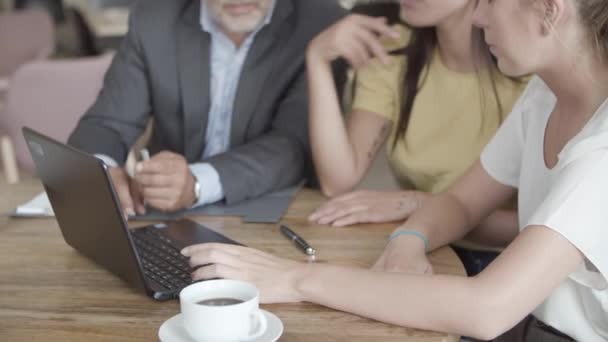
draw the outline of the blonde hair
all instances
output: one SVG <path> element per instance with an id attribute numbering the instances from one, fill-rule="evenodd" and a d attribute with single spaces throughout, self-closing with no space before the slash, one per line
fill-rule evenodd
<path id="1" fill-rule="evenodd" d="M 576 2 L 578 7 L 580 19 L 587 30 L 591 41 L 603 61 L 608 63 L 608 0 L 577 0 Z"/>

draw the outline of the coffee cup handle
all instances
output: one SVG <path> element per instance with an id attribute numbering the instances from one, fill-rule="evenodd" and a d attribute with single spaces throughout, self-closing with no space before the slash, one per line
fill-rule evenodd
<path id="1" fill-rule="evenodd" d="M 250 340 L 258 338 L 264 334 L 266 332 L 267 328 L 267 321 L 266 317 L 262 311 L 258 309 L 258 310 L 255 311 L 251 313 L 251 322 L 253 323 L 257 321 L 257 330 L 253 333 L 248 336 L 247 340 Z"/>

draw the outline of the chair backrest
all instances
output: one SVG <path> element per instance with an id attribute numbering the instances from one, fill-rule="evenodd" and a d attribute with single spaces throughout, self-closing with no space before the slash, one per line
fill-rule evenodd
<path id="1" fill-rule="evenodd" d="M 21 168 L 27 170 L 33 170 L 33 164 L 21 132 L 22 126 L 28 126 L 40 131 L 57 140 L 65 142 L 80 118 L 94 102 L 102 86 L 104 76 L 112 60 L 112 55 L 102 55 L 104 56 L 72 60 L 40 61 L 31 63 L 24 66 L 17 71 L 10 83 L 4 110 L 0 115 L 0 124 L 12 139 L 15 145 L 17 160 Z"/>
<path id="2" fill-rule="evenodd" d="M 27 10 L 4 14 L 0 14 L 0 49 L 1 53 L 0 64 L 0 78 L 8 77 L 14 73 L 20 65 L 31 61 L 48 58 L 54 51 L 55 43 L 55 31 L 53 21 L 47 13 L 41 10 Z"/>
<path id="3" fill-rule="evenodd" d="M 28 9 L 38 8 L 43 10 L 53 17 L 55 23 L 63 23 L 65 20 L 65 16 L 63 0 L 14 0 L 14 7 L 19 10 Z"/>

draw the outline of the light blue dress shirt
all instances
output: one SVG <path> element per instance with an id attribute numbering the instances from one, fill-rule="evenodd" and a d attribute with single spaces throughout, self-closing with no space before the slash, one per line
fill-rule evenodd
<path id="1" fill-rule="evenodd" d="M 211 76 L 211 103 L 205 140 L 205 147 L 202 158 L 207 158 L 228 151 L 229 145 L 233 110 L 240 77 L 245 60 L 257 34 L 263 27 L 270 23 L 274 9 L 274 0 L 270 10 L 264 20 L 256 30 L 250 34 L 238 49 L 233 42 L 222 32 L 209 12 L 206 0 L 201 0 L 200 24 L 203 31 L 208 32 L 211 36 L 211 53 L 210 64 Z M 210 163 L 197 163 L 189 166 L 192 172 L 198 180 L 201 187 L 201 196 L 195 206 L 216 202 L 224 198 L 223 190 L 218 173 Z"/>

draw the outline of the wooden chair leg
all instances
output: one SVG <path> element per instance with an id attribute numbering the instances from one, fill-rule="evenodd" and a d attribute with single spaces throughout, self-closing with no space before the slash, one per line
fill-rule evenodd
<path id="1" fill-rule="evenodd" d="M 19 171 L 17 166 L 16 155 L 13 144 L 11 140 L 8 136 L 2 136 L 0 139 L 0 154 L 2 158 L 2 162 L 4 175 L 8 184 L 15 184 L 19 182 Z"/>

